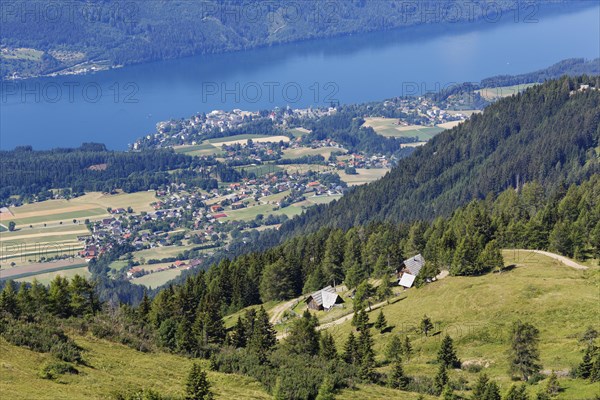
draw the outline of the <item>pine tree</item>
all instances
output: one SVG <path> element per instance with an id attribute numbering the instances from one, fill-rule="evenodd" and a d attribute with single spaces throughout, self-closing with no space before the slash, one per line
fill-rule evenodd
<path id="1" fill-rule="evenodd" d="M 355 337 L 353 332 L 350 332 L 347 340 L 344 346 L 344 351 L 343 358 L 346 363 L 351 364 L 357 364 L 359 360 L 358 344 Z"/>
<path id="2" fill-rule="evenodd" d="M 261 361 L 265 361 L 269 352 L 273 349 L 277 341 L 275 331 L 263 306 L 262 305 L 256 315 L 253 325 L 252 333 L 250 334 L 247 346 L 249 350 L 257 355 Z"/>
<path id="3" fill-rule="evenodd" d="M 213 395 L 210 389 L 210 384 L 208 381 L 206 373 L 202 369 L 199 364 L 194 363 L 186 381 L 186 389 L 185 400 L 208 400 L 213 399 Z"/>
<path id="4" fill-rule="evenodd" d="M 450 336 L 446 335 L 443 340 L 440 348 L 438 352 L 437 358 L 438 362 L 442 364 L 446 367 L 455 368 L 460 366 L 460 362 L 457 356 L 453 346 L 453 342 Z"/>
<path id="5" fill-rule="evenodd" d="M 446 367 L 442 364 L 439 365 L 438 371 L 434 379 L 434 388 L 437 395 L 441 394 L 441 393 L 444 388 L 448 383 L 449 380 L 447 371 Z"/>
<path id="6" fill-rule="evenodd" d="M 241 348 L 246 346 L 247 339 L 246 334 L 246 327 L 239 315 L 236 324 L 232 332 L 231 337 L 231 345 L 237 348 Z"/>
<path id="7" fill-rule="evenodd" d="M 148 318 L 151 308 L 151 302 L 147 294 L 147 290 L 144 290 L 143 296 L 141 301 L 137 309 L 137 313 L 140 320 L 141 321 L 145 323 L 149 322 Z"/>
<path id="8" fill-rule="evenodd" d="M 504 266 L 504 260 L 500 248 L 494 239 L 486 244 L 485 248 L 479 256 L 477 263 L 481 266 L 482 271 L 498 270 L 502 270 Z"/>
<path id="9" fill-rule="evenodd" d="M 17 304 L 18 308 L 21 312 L 21 313 L 30 314 L 34 313 L 35 309 L 28 284 L 26 282 L 22 282 L 19 287 L 16 297 Z"/>
<path id="10" fill-rule="evenodd" d="M 511 386 L 508 392 L 504 398 L 504 400 L 529 400 L 529 397 L 526 392 L 526 387 L 524 384 L 519 386 L 513 385 Z"/>
<path id="11" fill-rule="evenodd" d="M 394 363 L 393 368 L 388 380 L 388 386 L 395 389 L 405 390 L 408 386 L 409 381 L 407 376 L 405 375 L 402 364 L 402 360 L 399 358 L 397 358 Z"/>
<path id="12" fill-rule="evenodd" d="M 17 300 L 17 294 L 16 294 L 13 281 L 8 281 L 0 294 L 0 312 L 5 312 L 10 314 L 16 317 L 19 313 L 19 310 Z"/>
<path id="13" fill-rule="evenodd" d="M 335 400 L 334 392 L 335 394 L 335 388 L 332 379 L 327 375 L 322 382 L 319 388 L 317 396 L 315 400 Z"/>
<path id="14" fill-rule="evenodd" d="M 334 338 L 330 333 L 325 331 L 321 333 L 320 338 L 319 346 L 320 350 L 319 349 L 319 354 L 323 359 L 328 360 L 335 360 L 338 356 Z"/>
<path id="15" fill-rule="evenodd" d="M 557 395 L 562 391 L 562 387 L 561 387 L 556 374 L 553 370 L 546 385 L 546 393 L 553 397 Z"/>
<path id="16" fill-rule="evenodd" d="M 444 400 L 455 400 L 456 398 L 455 394 L 454 396 L 454 391 L 450 385 L 448 383 L 444 388 L 441 394 L 441 398 Z"/>
<path id="17" fill-rule="evenodd" d="M 483 400 L 501 400 L 500 392 L 497 384 L 493 381 L 492 381 L 487 385 L 485 393 L 482 399 Z"/>
<path id="18" fill-rule="evenodd" d="M 425 334 L 425 336 L 428 336 L 429 333 L 433 328 L 434 327 L 430 319 L 427 315 L 424 315 L 424 316 L 420 324 L 420 326 L 421 332 Z"/>
<path id="19" fill-rule="evenodd" d="M 385 329 L 387 326 L 387 322 L 383 313 L 383 311 L 381 308 L 380 311 L 376 320 L 374 324 L 374 327 L 382 333 Z"/>
<path id="20" fill-rule="evenodd" d="M 368 330 L 369 318 L 369 317 L 366 311 L 362 310 L 356 312 L 353 317 L 352 323 L 356 328 L 359 332 L 364 330 Z"/>
<path id="21" fill-rule="evenodd" d="M 401 340 L 398 335 L 393 335 L 388 342 L 385 349 L 385 356 L 387 361 L 390 362 L 400 359 L 403 353 L 403 345 Z"/>
<path id="22" fill-rule="evenodd" d="M 479 400 L 483 399 L 488 385 L 489 380 L 488 376 L 484 373 L 483 373 L 478 376 L 478 377 L 477 381 L 474 388 L 473 387 L 473 392 L 472 399 L 475 400 Z"/>
<path id="23" fill-rule="evenodd" d="M 589 378 L 590 382 L 600 382 L 600 351 L 597 352 L 597 353 L 590 372 L 590 376 Z"/>
<path id="24" fill-rule="evenodd" d="M 582 360 L 581 364 L 577 367 L 576 374 L 578 378 L 586 379 L 590 376 L 593 364 L 593 359 L 594 355 L 597 351 L 597 347 L 590 343 L 587 347 Z"/>
<path id="25" fill-rule="evenodd" d="M 374 379 L 375 359 L 375 354 L 373 348 L 373 341 L 369 329 L 362 329 L 360 333 L 358 340 L 359 366 L 359 371 L 361 379 L 371 383 Z"/>
<path id="26" fill-rule="evenodd" d="M 412 354 L 412 346 L 409 338 L 408 335 L 406 335 L 404 340 L 402 352 L 404 356 L 407 361 L 411 359 L 410 358 Z"/>
<path id="27" fill-rule="evenodd" d="M 539 330 L 529 323 L 524 323 L 517 321 L 513 325 L 511 333 L 511 347 L 509 353 L 510 372 L 520 374 L 524 381 L 528 381 L 529 377 L 538 372 L 541 368 L 539 361 L 539 352 L 538 348 L 539 336 Z"/>
<path id="28" fill-rule="evenodd" d="M 389 275 L 385 274 L 382 279 L 382 283 L 378 286 L 376 294 L 377 294 L 377 298 L 381 301 L 388 300 L 388 304 L 389 302 L 389 298 L 393 293 L 390 284 Z"/>
<path id="29" fill-rule="evenodd" d="M 315 328 L 318 326 L 318 320 L 306 309 L 302 317 L 293 321 L 289 334 L 284 343 L 285 348 L 289 353 L 301 355 L 299 354 L 316 355 L 319 351 L 319 335 Z"/>
<path id="30" fill-rule="evenodd" d="M 51 312 L 55 315 L 62 318 L 68 318 L 71 314 L 71 294 L 69 288 L 69 283 L 67 279 L 59 275 L 57 275 L 51 283 L 49 291 L 49 300 Z"/>

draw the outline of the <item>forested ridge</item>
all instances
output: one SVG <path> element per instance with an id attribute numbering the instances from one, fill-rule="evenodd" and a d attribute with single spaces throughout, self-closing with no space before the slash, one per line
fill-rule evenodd
<path id="1" fill-rule="evenodd" d="M 87 61 L 119 65 L 182 57 L 200 54 L 236 51 L 268 45 L 426 24 L 452 25 L 458 22 L 470 23 L 484 19 L 483 7 L 491 2 L 490 10 L 504 11 L 506 19 L 513 18 L 515 7 L 527 15 L 532 13 L 531 5 L 516 4 L 512 0 L 488 1 L 481 6 L 465 0 L 427 1 L 407 4 L 395 1 L 304 1 L 298 2 L 250 0 L 164 1 L 133 0 L 129 1 L 104 0 L 93 2 L 75 1 L 60 3 L 50 0 L 8 0 L 3 3 L 3 23 L 1 45 L 16 48 L 32 48 L 44 52 L 40 57 L 2 57 L 2 76 L 10 76 L 15 72 L 27 76 L 51 73 Z M 443 20 L 444 12 L 450 12 L 451 22 Z M 424 16 L 424 10 L 433 10 L 435 15 Z M 456 13 L 453 3 L 462 12 Z M 564 3 L 558 0 L 551 3 Z"/>
<path id="2" fill-rule="evenodd" d="M 272 244 L 277 242 L 279 237 L 288 237 L 317 230 L 325 226 L 345 229 L 375 221 L 399 222 L 447 216 L 458 207 L 474 199 L 483 199 L 489 194 L 497 194 L 506 189 L 534 181 L 549 189 L 561 184 L 577 183 L 599 172 L 598 151 L 600 135 L 600 90 L 577 91 L 582 83 L 590 83 L 598 87 L 598 78 L 563 78 L 530 88 L 523 93 L 502 100 L 486 108 L 482 114 L 476 114 L 468 121 L 437 136 L 410 156 L 399 161 L 398 166 L 379 181 L 355 189 L 333 204 L 311 208 L 302 215 L 282 225 L 278 232 L 265 234 L 264 240 Z"/>

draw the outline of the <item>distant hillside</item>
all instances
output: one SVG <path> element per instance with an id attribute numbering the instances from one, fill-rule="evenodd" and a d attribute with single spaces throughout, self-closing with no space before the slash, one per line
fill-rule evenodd
<path id="1" fill-rule="evenodd" d="M 484 88 L 492 88 L 506 86 L 519 85 L 531 83 L 541 83 L 547 80 L 560 78 L 564 75 L 574 76 L 585 75 L 600 75 L 600 59 L 586 60 L 582 58 L 575 58 L 563 60 L 547 68 L 532 72 L 518 75 L 499 75 L 484 79 L 480 83 L 479 87 Z"/>
<path id="2" fill-rule="evenodd" d="M 472 2 L 467 0 L 449 0 L 445 2 L 430 0 L 415 2 L 343 0 L 287 2 L 281 0 L 271 1 L 258 0 L 156 1 L 136 0 L 126 1 L 106 0 L 91 2 L 76 1 L 58 2 L 51 0 L 4 0 L 3 4 L 1 48 L 2 77 L 12 76 L 15 72 L 22 77 L 53 73 L 73 66 L 106 68 L 112 66 L 175 58 L 201 54 L 235 51 L 281 43 L 390 29 L 439 22 L 445 10 L 459 9 L 458 21 L 451 10 L 452 23 L 441 24 L 443 29 L 451 29 L 456 22 L 473 22 L 483 19 L 483 6 L 477 6 L 470 12 Z M 515 5 L 513 0 L 487 0 L 482 3 L 493 3 L 493 10 L 505 11 L 506 18 L 512 18 Z M 435 16 L 425 16 L 425 10 L 437 10 Z M 564 3 L 556 0 L 551 3 Z"/>
<path id="3" fill-rule="evenodd" d="M 600 136 L 600 90 L 570 93 L 584 82 L 596 80 L 587 78 L 564 78 L 533 87 L 519 95 L 504 99 L 490 106 L 480 115 L 474 115 L 471 120 L 439 135 L 398 164 L 390 173 L 377 182 L 355 189 L 338 201 L 327 206 L 316 207 L 286 223 L 274 235 L 280 238 L 317 230 L 325 226 L 345 229 L 375 221 L 397 222 L 433 218 L 440 215 L 448 215 L 458 207 L 472 200 L 535 180 L 550 189 L 561 183 L 576 183 L 600 171 L 598 152 Z M 279 240 L 270 236 L 264 240 L 273 244 Z"/>

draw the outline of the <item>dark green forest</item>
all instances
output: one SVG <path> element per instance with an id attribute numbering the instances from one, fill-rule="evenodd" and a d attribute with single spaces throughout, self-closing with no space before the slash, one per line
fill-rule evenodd
<path id="1" fill-rule="evenodd" d="M 599 172 L 598 151 L 600 136 L 600 91 L 590 90 L 584 92 L 574 91 L 583 83 L 592 83 L 598 87 L 597 78 L 564 78 L 533 87 L 520 94 L 497 102 L 459 126 L 441 133 L 408 157 L 399 161 L 397 166 L 381 180 L 355 189 L 333 204 L 315 207 L 286 223 L 275 233 L 265 233 L 264 240 L 270 244 L 277 243 L 280 238 L 316 231 L 324 226 L 344 229 L 373 222 L 399 222 L 421 219 L 430 220 L 438 216 L 448 216 L 458 207 L 474 199 L 482 199 L 491 194 L 497 194 L 508 188 L 517 188 L 528 182 L 536 181 L 549 190 L 564 184 L 578 183 Z"/>
<path id="2" fill-rule="evenodd" d="M 417 6 L 391 0 L 368 1 L 362 0 L 302 1 L 298 2 L 249 0 L 165 1 L 150 1 L 140 0 L 124 1 L 104 0 L 92 2 L 74 1 L 60 3 L 52 0 L 5 0 L 3 4 L 3 13 L 1 45 L 16 48 L 24 47 L 45 51 L 40 60 L 2 57 L 2 76 L 10 76 L 14 71 L 24 76 L 51 73 L 85 61 L 102 62 L 111 65 L 122 65 L 211 53 L 221 53 L 296 41 L 391 29 L 425 24 L 440 25 L 440 31 L 459 22 L 475 22 L 483 19 L 483 12 L 479 7 L 472 13 L 467 12 L 470 2 L 465 0 L 421 1 Z M 506 11 L 507 19 L 512 18 L 515 3 L 511 0 L 493 1 L 494 10 Z M 441 23 L 444 10 L 451 9 L 455 2 L 461 11 L 452 23 Z M 59 56 L 57 52 L 83 52 L 83 58 Z M 426 10 L 438 10 L 435 17 L 424 18 L 422 12 Z M 516 6 L 530 11 L 525 4 Z"/>

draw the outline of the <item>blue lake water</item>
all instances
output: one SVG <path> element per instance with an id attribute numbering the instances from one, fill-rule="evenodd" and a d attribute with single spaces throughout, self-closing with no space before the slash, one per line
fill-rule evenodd
<path id="1" fill-rule="evenodd" d="M 113 149 L 124 149 L 138 137 L 153 133 L 157 122 L 218 109 L 239 109 L 255 110 L 289 106 L 294 108 L 328 104 L 334 100 L 345 103 L 363 102 L 426 91 L 433 91 L 453 83 L 480 80 L 494 75 L 525 73 L 546 67 L 565 58 L 582 57 L 589 59 L 600 57 L 600 2 L 588 8 L 546 12 L 542 9 L 534 16 L 537 22 L 515 21 L 511 14 L 497 23 L 483 22 L 457 25 L 447 24 L 314 41 L 219 55 L 203 56 L 144 64 L 83 76 L 70 76 L 3 83 L 0 93 L 0 149 L 11 149 L 18 145 L 31 144 L 37 149 L 76 146 L 83 142 L 101 142 Z"/>

